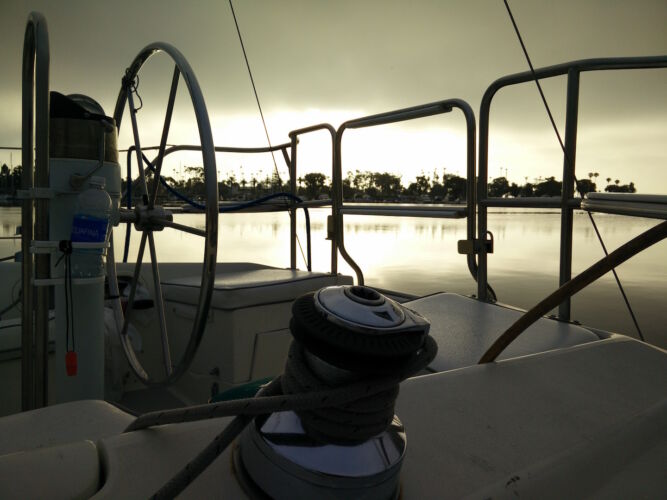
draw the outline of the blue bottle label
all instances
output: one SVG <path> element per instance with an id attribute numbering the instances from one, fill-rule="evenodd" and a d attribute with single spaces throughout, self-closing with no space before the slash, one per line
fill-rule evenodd
<path id="1" fill-rule="evenodd" d="M 71 241 L 76 242 L 105 242 L 108 223 L 108 219 L 85 215 L 78 214 L 74 216 L 71 234 Z"/>

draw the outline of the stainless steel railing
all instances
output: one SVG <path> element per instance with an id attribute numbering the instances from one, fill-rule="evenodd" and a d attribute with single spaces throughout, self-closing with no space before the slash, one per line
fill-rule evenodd
<path id="1" fill-rule="evenodd" d="M 33 259 L 35 279 L 49 278 L 50 262 L 48 253 L 33 256 L 30 252 L 34 226 L 34 240 L 48 240 L 48 198 L 38 196 L 38 190 L 48 188 L 49 168 L 49 46 L 47 23 L 41 14 L 33 12 L 29 15 L 25 33 L 23 52 L 22 83 L 22 187 L 24 197 L 22 211 L 22 251 L 23 255 L 22 272 L 23 291 L 22 298 L 22 410 L 27 410 L 47 405 L 48 396 L 48 327 L 49 291 L 44 287 L 37 287 L 36 294 L 33 290 Z M 33 133 L 34 137 L 34 159 L 33 154 Z M 33 177 L 33 158 L 35 173 Z M 33 310 L 33 301 L 37 306 Z"/>
<path id="2" fill-rule="evenodd" d="M 471 107 L 464 101 L 459 99 L 449 99 L 440 101 L 363 117 L 345 122 L 337 130 L 335 139 L 334 164 L 332 183 L 332 212 L 333 232 L 341 255 L 355 272 L 359 284 L 364 285 L 363 272 L 344 247 L 343 214 L 350 214 L 428 217 L 458 218 L 467 217 L 467 240 L 473 240 L 475 233 L 475 148 L 476 126 L 474 114 Z M 467 157 L 466 211 L 456 207 L 440 208 L 424 205 L 415 205 L 399 207 L 365 206 L 346 206 L 343 201 L 341 152 L 343 135 L 347 129 L 357 129 L 400 122 L 452 112 L 454 108 L 461 109 L 466 122 Z M 468 266 L 473 277 L 477 277 L 477 265 L 474 253 L 468 253 Z"/>
<path id="3" fill-rule="evenodd" d="M 332 125 L 326 123 L 322 123 L 292 131 L 288 134 L 291 140 L 290 184 L 291 193 L 296 195 L 297 191 L 297 158 L 298 140 L 299 136 L 320 131 L 324 131 L 329 132 L 332 141 L 331 156 L 331 165 L 332 173 L 335 169 L 336 161 L 336 153 L 335 144 L 336 132 Z M 293 269 L 296 267 L 296 210 L 292 201 L 291 215 L 290 238 L 290 264 Z M 330 271 L 333 275 L 337 273 L 337 264 L 338 244 L 335 238 L 331 237 L 331 260 Z M 333 211 L 334 200 L 330 201 Z"/>
<path id="4" fill-rule="evenodd" d="M 481 103 L 479 121 L 479 178 L 477 188 L 478 210 L 478 234 L 481 238 L 487 231 L 487 211 L 489 207 L 515 207 L 560 208 L 561 214 L 560 257 L 559 286 L 571 280 L 572 254 L 573 210 L 579 208 L 581 200 L 574 197 L 577 134 L 579 99 L 580 77 L 582 72 L 593 71 L 661 68 L 667 67 L 667 56 L 604 58 L 579 60 L 538 69 L 533 73 L 529 71 L 503 77 L 495 81 L 487 88 Z M 493 198 L 488 196 L 488 156 L 490 107 L 494 96 L 501 89 L 508 86 L 534 81 L 535 77 L 539 79 L 550 78 L 567 74 L 566 117 L 562 182 L 562 194 L 560 198 L 534 199 L 517 198 L 509 199 Z M 482 246 L 479 251 L 478 290 L 478 297 L 483 300 L 488 298 L 487 288 L 488 270 L 486 249 Z M 559 319 L 570 320 L 570 298 L 559 306 Z"/>

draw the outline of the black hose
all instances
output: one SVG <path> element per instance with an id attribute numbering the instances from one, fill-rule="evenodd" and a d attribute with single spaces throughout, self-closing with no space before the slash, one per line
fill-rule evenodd
<path id="1" fill-rule="evenodd" d="M 243 210 L 255 206 L 261 205 L 273 199 L 280 198 L 287 198 L 293 200 L 298 203 L 303 203 L 303 199 L 297 196 L 287 192 L 273 193 L 257 199 L 229 206 L 219 207 L 218 212 L 224 213 Z M 206 205 L 198 203 L 169 185 L 164 177 L 160 175 L 159 180 L 166 190 L 180 200 L 193 207 L 199 210 L 206 210 Z M 306 264 L 308 271 L 312 271 L 311 250 L 311 239 L 310 218 L 308 208 L 296 206 L 303 209 L 306 222 L 307 252 Z M 126 262 L 129 251 L 129 228 L 126 234 L 123 262 Z M 131 205 L 131 178 L 128 178 L 127 197 L 128 209 Z M 142 158 L 148 167 L 153 172 L 157 172 L 152 163 L 142 152 Z M 128 173 L 131 168 L 131 156 L 128 150 Z"/>

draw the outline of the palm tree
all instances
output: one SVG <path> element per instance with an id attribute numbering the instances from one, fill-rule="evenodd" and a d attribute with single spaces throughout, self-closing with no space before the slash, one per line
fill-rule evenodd
<path id="1" fill-rule="evenodd" d="M 620 181 L 619 179 L 615 179 L 615 181 L 614 181 L 617 186 L 619 185 Z"/>

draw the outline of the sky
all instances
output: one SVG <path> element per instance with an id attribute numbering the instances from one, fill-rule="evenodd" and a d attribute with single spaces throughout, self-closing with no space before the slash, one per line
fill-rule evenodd
<path id="1" fill-rule="evenodd" d="M 337 127 L 348 119 L 454 97 L 468 101 L 477 115 L 482 95 L 489 83 L 501 76 L 529 69 L 501 0 L 414 1 L 236 0 L 234 5 L 272 143 L 288 142 L 288 131 L 324 121 Z M 201 86 L 211 120 L 216 145 L 265 146 L 266 141 L 228 2 L 196 0 L 190 1 L 0 0 L 0 56 L 3 64 L 0 85 L 0 146 L 20 145 L 21 54 L 26 20 L 30 11 L 40 11 L 47 18 L 51 52 L 50 88 L 65 93 L 85 93 L 97 100 L 112 115 L 124 71 L 143 47 L 156 40 L 171 43 L 187 57 Z M 667 69 L 587 74 L 582 76 L 577 166 L 579 178 L 598 171 L 598 186 L 608 177 L 623 183 L 633 181 L 640 192 L 667 192 Z M 667 55 L 667 0 L 561 0 L 509 0 L 535 67 L 592 57 Z M 346 133 L 343 145 L 343 170 L 389 171 L 401 176 L 405 185 L 421 173 L 465 173 L 464 119 L 458 112 L 419 121 Z M 562 154 L 534 84 L 528 84 L 499 92 L 492 109 L 489 176 L 506 175 L 516 183 L 562 174 Z M 141 71 L 139 91 L 145 106 L 138 114 L 142 145 L 158 144 L 173 65 L 163 53 L 151 58 Z M 299 143 L 299 175 L 318 170 L 330 176 L 330 146 L 325 134 L 315 134 Z M 264 177 L 274 169 L 270 155 L 252 158 L 224 154 L 217 159 L 220 176 Z M 168 143 L 198 143 L 196 127 L 186 91 L 180 87 Z M 565 78 L 544 81 L 544 89 L 560 130 L 564 134 Z M 175 156 L 165 167 L 165 173 L 178 177 L 185 165 L 202 164 L 199 156 Z M 119 135 L 121 148 L 131 144 L 128 114 Z M 17 164 L 21 154 L 0 151 L 0 163 Z M 287 171 L 281 157 L 276 157 L 283 179 Z"/>

